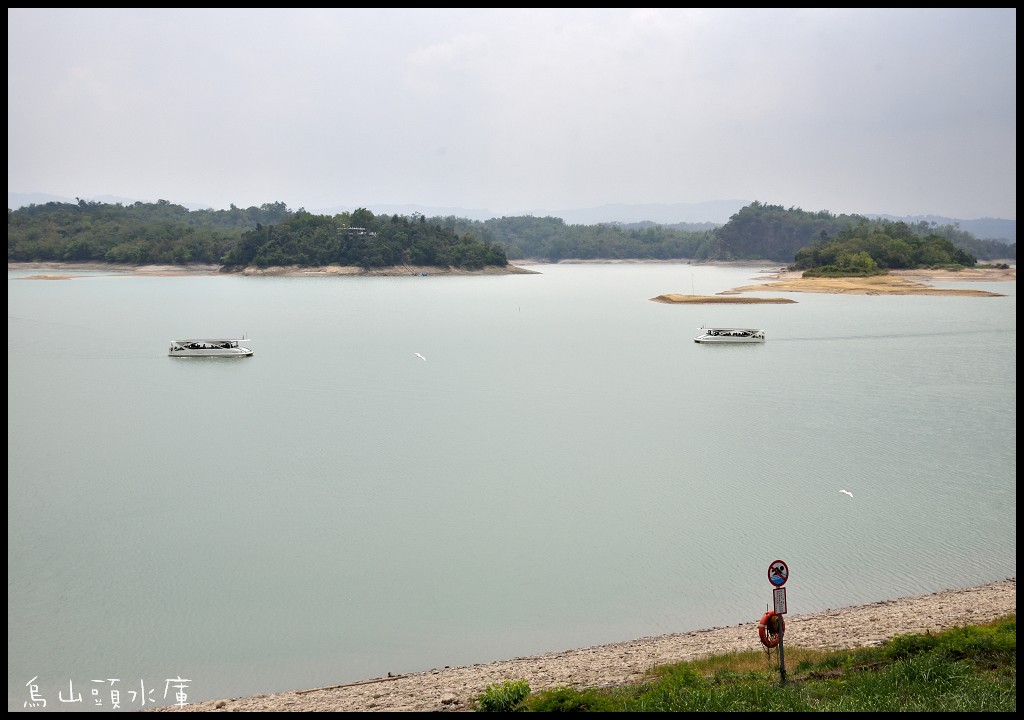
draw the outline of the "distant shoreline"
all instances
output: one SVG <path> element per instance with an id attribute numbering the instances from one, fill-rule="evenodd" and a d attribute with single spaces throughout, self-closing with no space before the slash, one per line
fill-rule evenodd
<path id="1" fill-rule="evenodd" d="M 747 293 L 764 292 L 889 295 L 913 295 L 1003 297 L 1000 293 L 974 289 L 943 289 L 927 285 L 924 281 L 964 281 L 969 282 L 1016 281 L 1016 268 L 969 268 L 957 271 L 935 270 L 896 270 L 886 275 L 865 277 L 803 278 L 802 273 L 777 267 L 773 270 L 761 270 L 765 275 L 762 281 L 709 296 L 702 296 L 669 292 L 650 299 L 657 302 L 673 304 L 689 304 L 739 303 L 746 304 L 771 303 L 780 304 L 797 302 L 789 298 L 751 296 Z M 120 265 L 97 263 L 8 263 L 8 270 L 37 270 L 41 273 L 23 279 L 64 280 L 80 277 L 66 272 L 108 273 L 112 275 L 166 277 L 233 274 L 253 276 L 319 277 L 340 276 L 489 276 L 519 274 L 541 274 L 527 266 L 545 263 L 533 260 L 521 260 L 503 267 L 490 266 L 477 270 L 402 265 L 368 270 L 353 266 L 329 266 L 315 267 L 283 266 L 263 268 L 249 267 L 228 272 L 215 265 Z M 559 264 L 615 264 L 672 263 L 673 261 L 623 260 L 570 260 Z M 675 261 L 678 265 L 725 265 L 757 267 L 773 263 L 751 261 L 695 263 Z"/>
<path id="2" fill-rule="evenodd" d="M 292 266 L 250 267 L 234 270 L 223 270 L 222 266 L 205 264 L 187 265 L 138 265 L 91 263 L 31 262 L 25 263 L 9 262 L 7 270 L 106 273 L 114 275 L 168 277 L 207 275 L 284 276 L 409 276 L 450 275 L 480 276 L 518 274 L 538 274 L 538 272 L 510 264 L 502 267 L 488 266 L 480 269 L 446 268 L 406 265 L 369 269 L 352 266 L 330 266 L 310 267 Z M 74 279 L 74 275 L 60 275 L 45 274 L 30 279 Z"/>

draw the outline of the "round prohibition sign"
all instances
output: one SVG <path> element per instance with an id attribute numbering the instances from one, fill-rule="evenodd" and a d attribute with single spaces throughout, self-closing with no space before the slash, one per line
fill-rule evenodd
<path id="1" fill-rule="evenodd" d="M 789 570 L 787 564 L 781 560 L 775 560 L 770 565 L 768 569 L 768 578 L 772 586 L 776 587 L 780 587 L 784 585 L 788 579 L 789 575 Z"/>

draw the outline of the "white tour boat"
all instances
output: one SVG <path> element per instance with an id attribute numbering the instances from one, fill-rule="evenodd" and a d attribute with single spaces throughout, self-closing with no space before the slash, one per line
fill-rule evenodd
<path id="1" fill-rule="evenodd" d="M 251 349 L 240 345 L 241 342 L 246 342 L 250 339 L 244 337 L 240 339 L 218 338 L 210 339 L 199 338 L 176 340 L 171 341 L 168 354 L 172 357 L 250 357 L 254 354 Z"/>
<path id="2" fill-rule="evenodd" d="M 763 343 L 766 339 L 763 330 L 748 328 L 725 328 L 719 327 L 711 328 L 701 327 L 701 334 L 694 338 L 695 343 Z"/>

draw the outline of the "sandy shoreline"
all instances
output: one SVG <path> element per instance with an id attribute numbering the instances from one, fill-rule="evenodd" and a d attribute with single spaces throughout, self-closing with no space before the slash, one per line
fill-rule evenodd
<path id="1" fill-rule="evenodd" d="M 722 292 L 712 296 L 700 296 L 669 292 L 652 298 L 656 302 L 675 304 L 714 304 L 731 303 L 754 304 L 781 304 L 797 302 L 790 298 L 753 296 L 749 293 L 780 292 L 804 292 L 838 294 L 973 296 L 1001 298 L 1001 294 L 978 289 L 944 289 L 925 284 L 929 281 L 1015 281 L 1015 267 L 1004 269 L 974 268 L 957 271 L 927 270 L 893 271 L 887 275 L 863 278 L 803 278 L 800 272 L 788 271 L 783 268 L 765 275 L 757 283 Z M 416 266 L 399 266 L 369 270 L 351 266 L 246 268 L 232 273 L 222 273 L 217 265 L 172 266 L 166 265 L 133 266 L 96 263 L 9 263 L 8 269 L 24 271 L 38 270 L 39 274 L 23 278 L 35 280 L 69 280 L 80 276 L 66 273 L 70 271 L 127 276 L 173 277 L 180 276 L 235 274 L 250 276 L 326 277 L 331 276 L 437 276 L 441 275 L 484 276 L 540 273 L 529 268 L 535 261 L 519 261 L 504 267 L 489 267 L 479 270 L 444 269 Z"/>
<path id="2" fill-rule="evenodd" d="M 937 288 L 926 283 L 940 281 L 985 282 L 1015 281 L 1015 268 L 971 268 L 953 272 L 941 270 L 898 270 L 882 276 L 860 277 L 804 278 L 801 272 L 783 270 L 766 276 L 757 283 L 740 287 L 711 296 L 700 296 L 670 293 L 651 298 L 655 302 L 686 304 L 739 303 L 787 303 L 796 301 L 788 298 L 768 297 L 755 297 L 748 294 L 769 292 L 846 294 L 857 295 L 909 295 L 1003 297 L 1000 293 L 968 288 Z"/>
<path id="3" fill-rule="evenodd" d="M 686 633 L 650 637 L 637 640 L 469 666 L 438 669 L 335 686 L 201 702 L 181 707 L 154 708 L 151 712 L 267 711 L 374 711 L 467 711 L 471 701 L 489 685 L 524 678 L 534 691 L 559 686 L 590 687 L 611 686 L 639 681 L 651 666 L 729 652 L 760 650 L 755 618 L 747 623 Z M 785 645 L 791 647 L 834 649 L 878 645 L 897 635 L 935 631 L 985 622 L 1016 612 L 1015 577 L 979 586 L 948 590 L 927 595 L 895 599 L 810 614 L 786 615 Z"/>
<path id="4" fill-rule="evenodd" d="M 38 270 L 42 273 L 25 279 L 67 280 L 78 276 L 60 273 L 69 271 L 110 274 L 108 275 L 168 277 L 206 275 L 283 276 L 296 277 L 357 276 L 414 276 L 447 275 L 481 276 L 519 274 L 539 274 L 536 271 L 510 264 L 503 267 L 490 266 L 477 270 L 404 265 L 373 269 L 365 269 L 353 266 L 325 266 L 319 267 L 277 266 L 264 268 L 252 267 L 230 271 L 222 271 L 219 265 L 134 265 L 91 263 L 49 263 L 9 263 L 8 269 L 25 271 Z"/>
<path id="5" fill-rule="evenodd" d="M 733 290 L 728 294 L 756 291 L 800 292 L 823 292 L 837 294 L 968 296 L 987 297 L 1002 297 L 1000 293 L 974 289 L 959 289 L 937 288 L 925 283 L 939 281 L 980 282 L 1015 281 L 1015 268 L 967 268 L 958 271 L 930 270 L 923 269 L 890 271 L 887 275 L 864 277 L 806 278 L 799 272 L 784 271 L 767 278 L 768 282 L 740 287 Z"/>

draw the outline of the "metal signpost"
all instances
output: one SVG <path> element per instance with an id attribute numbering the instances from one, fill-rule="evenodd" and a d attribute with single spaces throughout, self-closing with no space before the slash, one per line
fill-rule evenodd
<path id="1" fill-rule="evenodd" d="M 768 577 L 773 589 L 773 602 L 774 612 L 780 616 L 778 624 L 779 640 L 778 647 L 779 655 L 780 677 L 783 685 L 786 681 L 786 674 L 784 658 L 784 622 L 781 616 L 787 613 L 786 591 L 785 584 L 789 577 L 789 570 L 787 564 L 781 560 L 775 560 L 770 565 L 768 571 Z"/>

